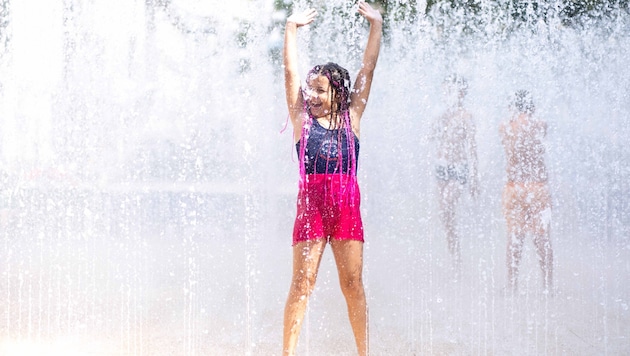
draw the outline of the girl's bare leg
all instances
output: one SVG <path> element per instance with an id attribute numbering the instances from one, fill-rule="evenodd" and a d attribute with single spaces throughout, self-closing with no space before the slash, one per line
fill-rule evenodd
<path id="1" fill-rule="evenodd" d="M 334 255 L 338 271 L 341 288 L 346 300 L 350 322 L 352 327 L 359 356 L 369 355 L 368 312 L 366 298 L 362 278 L 363 256 L 363 242 L 352 240 L 331 240 L 331 245 Z"/>
<path id="2" fill-rule="evenodd" d="M 513 226 L 508 228 L 507 260 L 508 280 L 508 284 L 511 291 L 514 292 L 517 290 L 518 282 L 519 267 L 521 259 L 524 239 L 524 234 L 520 228 Z"/>
<path id="3" fill-rule="evenodd" d="M 291 285 L 285 308 L 284 317 L 283 346 L 283 355 L 294 355 L 309 296 L 314 288 L 318 270 L 326 243 L 326 239 L 322 238 L 323 239 L 311 240 L 298 243 L 293 247 L 293 273 Z"/>
<path id="4" fill-rule="evenodd" d="M 507 226 L 508 240 L 507 245 L 506 258 L 508 281 L 508 287 L 511 292 L 516 292 L 518 283 L 518 275 L 526 229 L 527 221 L 526 212 L 520 202 L 521 200 L 518 190 L 511 185 L 507 185 L 504 189 L 503 200 L 503 209 Z"/>
<path id="5" fill-rule="evenodd" d="M 461 270 L 461 249 L 459 237 L 457 234 L 456 217 L 456 206 L 460 198 L 462 189 L 460 183 L 454 180 L 450 180 L 446 182 L 439 182 L 440 217 L 444 226 L 447 239 L 448 250 L 451 256 L 456 279 L 459 279 L 459 275 Z"/>
<path id="6" fill-rule="evenodd" d="M 551 213 L 551 199 L 546 191 L 547 187 L 540 187 L 541 192 L 538 195 L 539 199 L 537 208 L 532 220 L 534 239 L 534 243 L 538 253 L 543 280 L 543 292 L 552 292 L 553 282 L 553 252 L 550 237 Z"/>

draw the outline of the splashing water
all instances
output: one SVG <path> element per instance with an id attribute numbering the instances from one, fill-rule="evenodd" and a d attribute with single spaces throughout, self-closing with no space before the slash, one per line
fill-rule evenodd
<path id="1" fill-rule="evenodd" d="M 2 177 L 0 209 L 0 352 L 4 354 L 63 354 L 206 355 L 277 354 L 281 348 L 282 314 L 291 274 L 291 235 L 299 175 L 291 134 L 279 134 L 287 116 L 278 54 L 282 44 L 283 13 L 274 12 L 273 1 L 208 2 L 189 0 L 153 1 L 65 1 L 61 2 L 3 1 L 1 17 L 0 102 Z M 630 33 L 626 16 L 619 15 L 573 27 L 553 18 L 530 17 L 519 24 L 483 0 L 477 15 L 459 11 L 395 18 L 409 7 L 401 1 L 390 6 L 385 38 L 362 128 L 359 171 L 366 236 L 364 273 L 370 308 L 371 352 L 376 355 L 447 354 L 621 354 L 629 351 L 630 305 L 630 177 L 628 139 Z M 500 197 L 505 179 L 505 159 L 498 128 L 509 116 L 508 95 L 521 87 L 532 92 L 537 116 L 547 121 L 546 157 L 552 201 L 551 236 L 555 257 L 554 296 L 542 294 L 540 272 L 531 236 L 525 240 L 518 295 L 507 295 L 506 232 Z M 476 201 L 464 193 L 456 210 L 462 255 L 462 275 L 453 283 L 446 240 L 439 218 L 431 124 L 445 106 L 440 88 L 444 77 L 454 72 L 465 76 L 469 84 L 465 104 L 476 122 L 480 193 Z M 335 60 L 355 75 L 368 29 L 350 3 L 338 0 L 318 4 L 319 19 L 299 33 L 300 69 L 304 76 L 313 65 Z M 302 355 L 353 354 L 354 344 L 330 252 L 325 254 L 297 349 Z M 294 8 L 307 8 L 307 0 L 295 1 Z"/>

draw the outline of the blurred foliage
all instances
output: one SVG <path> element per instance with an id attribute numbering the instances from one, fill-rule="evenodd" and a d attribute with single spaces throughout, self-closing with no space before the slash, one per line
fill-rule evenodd
<path id="1" fill-rule="evenodd" d="M 565 0 L 561 12 L 561 16 L 565 24 L 580 24 L 595 19 L 612 16 L 619 15 L 623 12 L 623 16 L 630 16 L 630 1 L 626 0 Z"/>
<path id="2" fill-rule="evenodd" d="M 564 24 L 574 24 L 583 22 L 584 20 L 593 19 L 614 15 L 620 10 L 627 12 L 629 9 L 629 0 L 558 0 L 554 1 L 544 0 L 501 0 L 492 2 L 494 7 L 507 11 L 514 21 L 527 21 L 533 17 L 538 18 L 547 19 L 551 16 L 558 16 Z M 453 9 L 465 9 L 478 14 L 482 7 L 482 1 L 478 0 L 427 0 L 427 4 L 426 13 L 430 13 L 433 8 L 443 4 L 448 4 Z"/>
<path id="3" fill-rule="evenodd" d="M 541 18 L 546 20 L 550 16 L 557 16 L 566 24 L 578 24 L 584 21 L 614 15 L 621 10 L 628 14 L 630 0 L 558 0 L 554 1 L 544 0 L 500 0 L 492 1 L 472 0 L 426 0 L 425 14 L 430 14 L 438 8 L 442 13 L 448 9 L 462 10 L 466 13 L 478 14 L 485 7 L 491 7 L 505 11 L 516 21 L 527 21 L 533 18 Z M 368 2 L 381 9 L 386 19 L 396 22 L 414 21 L 418 15 L 420 0 L 375 0 Z M 274 0 L 275 9 L 291 12 L 293 0 Z"/>
<path id="4" fill-rule="evenodd" d="M 463 34 L 477 34 L 497 39 L 504 39 L 519 28 L 529 28 L 535 32 L 541 21 L 555 24 L 560 23 L 566 26 L 579 27 L 600 19 L 630 16 L 629 6 L 630 0 L 423 0 L 367 0 L 371 5 L 381 11 L 384 21 L 383 27 L 384 41 L 388 42 L 393 29 L 413 33 L 418 19 L 426 19 L 442 39 L 451 37 L 456 40 Z M 280 13 L 288 15 L 294 11 L 294 0 L 274 0 L 274 7 Z M 308 0 L 300 4 L 320 9 L 327 6 L 331 3 L 324 0 Z M 282 30 L 284 25 L 284 16 L 277 16 L 272 26 Z M 280 61 L 280 48 L 272 56 L 275 61 Z M 350 0 L 345 6 L 356 6 L 358 0 Z M 347 11 L 334 12 L 346 16 Z M 467 45 L 462 43 L 461 49 Z"/>
<path id="5" fill-rule="evenodd" d="M 563 24 L 569 26 L 579 26 L 602 18 L 618 16 L 630 16 L 629 6 L 630 0 L 368 0 L 370 4 L 381 11 L 384 21 L 384 40 L 387 42 L 393 29 L 413 32 L 418 19 L 424 18 L 434 27 L 442 38 L 453 35 L 478 33 L 503 38 L 521 26 L 536 25 L 541 21 L 558 20 Z M 163 10 L 174 26 L 184 33 L 194 33 L 213 34 L 216 24 L 212 17 L 201 18 L 193 24 L 187 22 L 175 11 L 171 11 L 171 7 L 177 0 L 144 0 L 149 12 L 159 8 Z M 273 0 L 273 6 L 276 11 L 268 28 L 271 38 L 281 38 L 286 17 L 294 11 L 294 0 Z M 359 0 L 351 0 L 342 3 L 323 0 L 306 0 L 300 4 L 323 10 L 330 6 L 329 10 L 346 20 L 352 20 L 351 8 L 355 7 Z M 246 48 L 252 40 L 250 23 L 241 19 L 234 34 L 234 38 L 239 48 Z M 269 44 L 269 55 L 272 62 L 281 64 L 282 40 Z M 0 0 L 0 31 L 6 30 L 10 0 Z M 240 60 L 241 72 L 249 71 L 251 63 L 247 58 Z M 353 27 L 355 22 L 368 27 L 367 22 L 358 22 L 350 21 Z M 6 41 L 6 35 L 0 32 L 0 40 Z"/>
<path id="6" fill-rule="evenodd" d="M 507 10 L 514 20 L 526 20 L 533 15 L 545 17 L 557 13 L 565 23 L 574 23 L 584 19 L 591 19 L 614 14 L 620 10 L 627 12 L 630 8 L 630 0 L 501 0 L 426 0 L 426 8 L 424 12 L 428 14 L 436 8 L 464 9 L 466 12 L 479 13 L 483 7 L 493 7 Z M 381 9 L 384 17 L 395 22 L 416 20 L 418 13 L 418 7 L 422 4 L 422 0 L 373 0 L 368 2 L 374 6 Z M 273 0 L 275 9 L 284 11 L 288 14 L 293 11 L 293 0 Z M 147 6 L 167 8 L 173 0 L 145 0 Z M 7 10 L 9 0 L 0 0 L 0 12 Z M 312 0 L 307 3 L 315 6 L 326 2 L 319 0 Z M 352 0 L 352 4 L 356 4 L 359 0 Z"/>

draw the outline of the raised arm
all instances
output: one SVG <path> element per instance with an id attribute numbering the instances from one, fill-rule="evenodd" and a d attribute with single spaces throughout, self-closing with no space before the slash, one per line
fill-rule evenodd
<path id="1" fill-rule="evenodd" d="M 362 62 L 362 66 L 356 78 L 351 96 L 350 110 L 355 132 L 358 134 L 359 122 L 366 107 L 371 87 L 374 72 L 377 62 L 381 44 L 383 19 L 379 11 L 373 8 L 362 0 L 359 4 L 358 12 L 366 18 L 370 24 L 370 31 Z"/>
<path id="2" fill-rule="evenodd" d="M 283 55 L 285 79 L 285 86 L 286 98 L 289 114 L 294 130 L 294 137 L 296 141 L 300 138 L 302 126 L 303 96 L 301 89 L 300 80 L 298 70 L 297 39 L 297 29 L 312 22 L 317 14 L 313 8 L 305 11 L 291 15 L 287 20 L 285 30 Z"/>

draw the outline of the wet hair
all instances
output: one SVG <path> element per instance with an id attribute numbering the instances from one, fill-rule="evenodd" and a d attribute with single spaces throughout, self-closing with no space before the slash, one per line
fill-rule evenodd
<path id="1" fill-rule="evenodd" d="M 344 123 L 345 116 L 349 115 L 350 95 L 351 80 L 348 71 L 344 68 L 333 62 L 331 62 L 321 65 L 317 65 L 309 71 L 307 78 L 311 78 L 314 76 L 324 76 L 330 81 L 330 90 L 329 94 L 337 105 L 336 112 L 331 112 L 331 122 L 338 124 L 337 122 L 332 120 L 335 114 L 342 119 L 341 125 Z"/>
<path id="2" fill-rule="evenodd" d="M 444 80 L 444 84 L 445 84 L 452 87 L 457 89 L 461 94 L 466 95 L 469 87 L 467 80 L 462 76 L 456 73 L 455 73 L 448 75 Z"/>
<path id="3" fill-rule="evenodd" d="M 526 90 L 519 90 L 514 93 L 510 99 L 510 107 L 518 112 L 518 113 L 533 114 L 535 110 L 535 106 L 534 104 L 532 95 Z"/>

